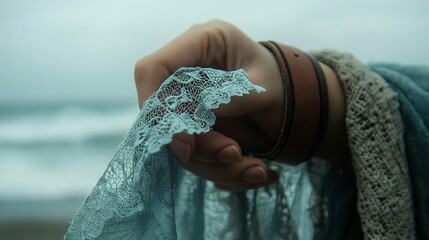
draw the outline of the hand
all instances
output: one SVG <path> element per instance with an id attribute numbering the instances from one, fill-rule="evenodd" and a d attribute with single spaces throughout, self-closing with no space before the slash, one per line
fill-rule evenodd
<path id="1" fill-rule="evenodd" d="M 182 161 L 182 167 L 197 175 L 214 182 L 219 188 L 231 191 L 242 191 L 276 182 L 279 178 L 276 173 L 268 169 L 267 165 L 260 159 L 242 154 L 249 152 L 264 152 L 270 149 L 273 145 L 280 129 L 282 120 L 283 90 L 281 78 L 276 61 L 270 52 L 259 44 L 248 37 L 233 25 L 219 20 L 212 20 L 206 23 L 195 25 L 162 48 L 137 62 L 135 69 L 135 77 L 140 108 L 144 104 L 145 100 L 158 89 L 162 82 L 176 70 L 183 66 L 196 66 L 209 67 L 226 70 L 244 69 L 247 73 L 250 81 L 265 88 L 267 92 L 259 94 L 253 92 L 242 97 L 234 97 L 230 103 L 215 110 L 217 120 L 213 131 L 200 135 L 188 135 L 183 133 L 176 135 L 170 146 L 173 151 Z"/>

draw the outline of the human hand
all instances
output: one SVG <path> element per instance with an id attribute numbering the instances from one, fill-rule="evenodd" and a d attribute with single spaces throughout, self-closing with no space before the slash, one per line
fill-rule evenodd
<path id="1" fill-rule="evenodd" d="M 276 61 L 270 52 L 262 46 L 248 37 L 233 25 L 219 20 L 212 20 L 203 24 L 195 25 L 162 48 L 137 62 L 135 69 L 135 77 L 140 108 L 148 97 L 158 89 L 162 82 L 176 70 L 183 66 L 193 66 L 210 67 L 225 70 L 235 70 L 241 68 L 245 70 L 251 82 L 264 87 L 267 91 L 261 94 L 253 93 L 240 97 L 234 97 L 230 103 L 222 106 L 214 111 L 217 118 L 213 131 L 199 135 L 177 134 L 170 145 L 171 149 L 182 161 L 181 166 L 197 175 L 214 182 L 219 188 L 231 191 L 242 191 L 276 182 L 279 177 L 276 173 L 268 169 L 267 165 L 260 159 L 244 154 L 250 152 L 264 152 L 273 147 L 281 127 L 283 107 L 283 88 L 280 74 Z"/>

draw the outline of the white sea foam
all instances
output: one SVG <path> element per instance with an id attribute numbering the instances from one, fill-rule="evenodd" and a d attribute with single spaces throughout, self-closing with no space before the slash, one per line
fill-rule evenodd
<path id="1" fill-rule="evenodd" d="M 29 152 L 19 153 L 11 151 L 2 151 L 0 163 L 0 200 L 15 199 L 22 199 L 26 200 L 37 199 L 54 199 L 75 196 L 83 196 L 87 195 L 103 172 L 109 160 L 109 156 L 103 159 L 91 159 L 90 154 L 85 158 L 79 158 L 70 159 L 64 158 L 53 161 L 43 161 L 39 155 L 32 154 Z M 72 158 L 72 156 L 67 157 Z"/>
<path id="2" fill-rule="evenodd" d="M 101 176 L 121 140 L 137 115 L 139 110 L 132 104 L 131 106 L 106 108 L 98 107 L 64 107 L 46 108 L 30 112 L 26 110 L 20 111 L 19 109 L 9 116 L 0 116 L 0 200 L 27 199 L 55 199 L 73 196 L 86 196 Z"/>
<path id="3" fill-rule="evenodd" d="M 66 108 L 52 114 L 38 114 L 17 116 L 16 118 L 0 120 L 0 144 L 48 143 L 53 142 L 81 142 L 97 136 L 106 136 L 125 133 L 138 113 L 135 108 L 121 109 L 115 109 L 114 111 L 96 112 L 85 109 L 72 107 L 74 108 Z"/>

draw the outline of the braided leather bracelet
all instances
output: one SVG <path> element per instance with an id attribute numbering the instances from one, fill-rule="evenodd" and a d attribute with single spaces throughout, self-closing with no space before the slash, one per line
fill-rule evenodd
<path id="1" fill-rule="evenodd" d="M 314 57 L 293 47 L 269 41 L 270 42 L 259 42 L 273 54 L 279 67 L 283 83 L 285 100 L 282 127 L 278 138 L 272 149 L 264 153 L 255 153 L 257 157 L 293 164 L 298 164 L 309 159 L 318 150 L 324 135 L 326 128 L 328 113 L 328 97 L 326 81 L 323 72 L 319 63 Z"/>

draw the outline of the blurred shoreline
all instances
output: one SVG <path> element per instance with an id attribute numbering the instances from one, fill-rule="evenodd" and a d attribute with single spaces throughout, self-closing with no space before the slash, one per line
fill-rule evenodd
<path id="1" fill-rule="evenodd" d="M 48 222 L 26 221 L 20 222 L 12 222 L 0 225 L 0 239 L 9 240 L 62 240 L 68 228 L 69 223 L 66 221 Z"/>
<path id="2" fill-rule="evenodd" d="M 44 199 L 28 200 L 22 199 L 12 200 L 0 199 L 0 224 L 4 224 L 7 222 L 34 221 L 47 221 L 45 222 L 54 221 L 69 221 L 79 207 L 86 198 L 82 196 L 80 197 L 75 197 L 56 199 Z"/>
<path id="3" fill-rule="evenodd" d="M 86 198 L 82 196 L 74 196 L 74 197 L 55 199 L 23 200 L 10 200 L 0 199 L 0 239 L 27 240 L 39 240 L 62 239 L 74 214 Z"/>
<path id="4" fill-rule="evenodd" d="M 0 240 L 19 240 L 24 239 L 39 240 L 62 239 L 73 216 L 102 175 L 122 139 L 138 113 L 137 103 L 119 102 L 65 101 L 63 102 L 28 102 L 0 103 Z"/>

